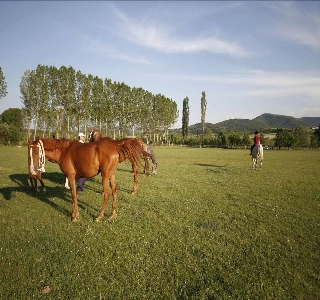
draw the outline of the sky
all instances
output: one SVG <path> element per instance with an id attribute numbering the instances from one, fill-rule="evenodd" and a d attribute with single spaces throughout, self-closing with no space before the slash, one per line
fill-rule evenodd
<path id="1" fill-rule="evenodd" d="M 131 87 L 141 87 L 154 94 L 160 93 L 176 102 L 179 110 L 179 118 L 172 128 L 182 128 L 183 99 L 189 97 L 189 126 L 201 122 L 201 94 L 205 90 L 207 103 L 205 121 L 213 124 L 230 119 L 252 119 L 264 113 L 301 117 L 320 117 L 320 1 L 140 1 L 0 1 L 0 65 L 7 84 L 7 95 L 0 100 L 0 113 L 9 108 L 22 108 L 19 85 L 25 70 L 35 70 L 38 64 L 57 67 L 70 66 L 86 75 L 91 74 L 102 79 L 108 78 L 113 81 L 122 82 Z"/>

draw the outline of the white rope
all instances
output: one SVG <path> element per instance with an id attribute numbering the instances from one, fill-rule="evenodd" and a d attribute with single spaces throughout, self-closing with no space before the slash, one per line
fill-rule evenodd
<path id="1" fill-rule="evenodd" d="M 33 159 L 32 152 L 32 147 L 31 145 L 30 152 L 30 163 L 29 170 L 31 174 L 32 175 L 36 175 L 36 173 L 34 169 Z"/>
<path id="2" fill-rule="evenodd" d="M 39 149 L 39 162 L 37 171 L 38 170 L 42 172 L 45 172 L 45 152 L 44 148 L 43 143 L 40 139 L 37 145 L 37 146 Z"/>

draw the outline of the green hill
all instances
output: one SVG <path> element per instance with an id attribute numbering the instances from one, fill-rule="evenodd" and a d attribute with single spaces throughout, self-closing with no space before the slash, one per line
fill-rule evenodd
<path id="1" fill-rule="evenodd" d="M 213 124 L 208 122 L 205 127 L 211 129 L 213 133 L 217 133 L 223 130 L 227 132 L 233 131 L 241 133 L 247 132 L 252 133 L 257 130 L 261 132 L 272 129 L 281 128 L 295 128 L 301 125 L 306 127 L 319 126 L 320 124 L 320 117 L 311 117 L 295 118 L 291 116 L 277 115 L 275 114 L 265 113 L 251 120 L 249 119 L 231 119 L 221 122 Z M 189 126 L 189 134 L 200 134 L 202 131 L 201 127 L 201 123 L 197 123 Z M 175 129 L 174 132 L 181 132 L 181 129 Z"/>

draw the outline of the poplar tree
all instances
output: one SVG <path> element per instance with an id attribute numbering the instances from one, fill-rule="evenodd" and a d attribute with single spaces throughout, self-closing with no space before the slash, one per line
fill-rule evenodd
<path id="1" fill-rule="evenodd" d="M 200 147 L 202 146 L 204 133 L 205 129 L 205 122 L 206 108 L 207 104 L 205 91 L 202 91 L 201 104 L 201 119 L 202 133 L 201 138 Z"/>
<path id="2" fill-rule="evenodd" d="M 0 69 L 0 99 L 6 96 L 7 92 L 7 83 L 5 81 L 5 76 L 3 74 L 1 66 Z"/>
<path id="3" fill-rule="evenodd" d="M 20 84 L 20 91 L 21 95 L 20 97 L 22 101 L 23 105 L 22 113 L 23 117 L 23 121 L 26 126 L 27 126 L 28 130 L 28 137 L 30 137 L 30 133 L 32 120 L 34 116 L 34 111 L 32 107 L 31 80 L 31 71 L 27 70 L 22 77 Z"/>
<path id="4" fill-rule="evenodd" d="M 189 98 L 187 97 L 185 97 L 183 101 L 183 107 L 182 124 L 182 132 L 183 144 L 188 135 L 189 117 Z"/>

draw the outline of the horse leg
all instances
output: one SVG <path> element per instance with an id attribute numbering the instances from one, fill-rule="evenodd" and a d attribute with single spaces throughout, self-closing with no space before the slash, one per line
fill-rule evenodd
<path id="1" fill-rule="evenodd" d="M 40 183 L 42 187 L 43 192 L 47 191 L 46 190 L 44 183 L 42 179 L 39 179 Z"/>
<path id="2" fill-rule="evenodd" d="M 150 175 L 149 166 L 149 158 L 147 157 L 144 158 L 145 162 L 144 172 L 148 177 Z"/>
<path id="3" fill-rule="evenodd" d="M 65 187 L 65 188 L 70 189 L 69 182 L 68 183 L 68 179 L 66 176 Z"/>
<path id="4" fill-rule="evenodd" d="M 46 190 L 44 183 L 41 176 L 41 172 L 39 170 L 37 173 L 37 178 L 39 181 L 41 185 L 43 192 L 47 191 Z"/>
<path id="5" fill-rule="evenodd" d="M 157 173 L 157 163 L 153 163 L 152 170 L 154 175 L 158 174 Z"/>
<path id="6" fill-rule="evenodd" d="M 104 194 L 104 199 L 99 216 L 96 219 L 96 221 L 100 221 L 104 216 L 104 213 L 108 202 L 109 194 L 109 179 L 110 177 L 110 181 L 112 190 L 113 197 L 112 212 L 109 218 L 110 220 L 115 214 L 115 200 L 116 194 L 115 179 L 114 170 L 111 176 L 109 172 L 101 172 L 102 178 L 103 192 L 104 190 L 103 196 Z"/>
<path id="7" fill-rule="evenodd" d="M 34 179 L 33 177 L 29 177 L 30 182 L 31 186 L 31 187 L 35 188 Z"/>
<path id="8" fill-rule="evenodd" d="M 76 189 L 75 176 L 73 175 L 69 175 L 68 178 L 69 184 L 70 184 L 72 200 L 72 219 L 71 217 L 72 222 L 75 222 L 79 220 L 79 213 L 77 199 Z"/>
<path id="9" fill-rule="evenodd" d="M 36 176 L 32 179 L 34 179 L 34 186 L 37 192 L 41 191 L 38 189 L 37 179 L 37 176 Z"/>
<path id="10" fill-rule="evenodd" d="M 134 184 L 133 189 L 131 193 L 133 195 L 135 194 L 138 188 L 138 177 L 139 171 L 137 166 L 133 166 L 134 180 Z"/>
<path id="11" fill-rule="evenodd" d="M 112 192 L 113 201 L 112 204 L 112 208 L 111 213 L 108 219 L 111 220 L 116 214 L 116 205 L 117 191 L 115 177 L 115 172 L 113 172 L 110 179 L 111 186 Z"/>
<path id="12" fill-rule="evenodd" d="M 31 177 L 30 178 L 31 185 L 37 192 L 41 191 L 38 189 L 37 182 L 37 177 L 35 177 L 33 176 L 35 175 L 31 175 L 34 177 Z"/>

